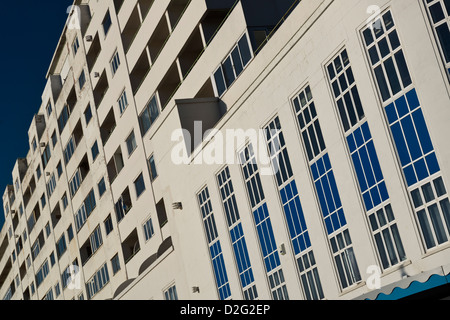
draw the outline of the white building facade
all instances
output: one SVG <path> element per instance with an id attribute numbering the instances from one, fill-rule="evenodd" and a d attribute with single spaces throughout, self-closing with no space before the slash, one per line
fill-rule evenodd
<path id="1" fill-rule="evenodd" d="M 75 0 L 50 66 L 40 107 L 29 128 L 30 150 L 26 157 L 18 159 L 3 197 L 6 222 L 0 234 L 0 299 L 116 299 L 248 300 L 293 299 L 391 299 L 450 296 L 450 150 L 448 146 L 450 111 L 450 2 L 446 0 L 304 0 L 224 1 L 202 0 Z"/>

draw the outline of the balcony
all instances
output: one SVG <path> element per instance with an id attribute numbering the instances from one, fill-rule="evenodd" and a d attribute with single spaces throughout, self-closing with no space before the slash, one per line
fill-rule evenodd
<path id="1" fill-rule="evenodd" d="M 112 184 L 114 181 L 123 168 L 124 166 L 123 156 L 120 145 L 110 160 L 107 165 L 107 170 L 109 179 Z"/>
<path id="2" fill-rule="evenodd" d="M 137 232 L 137 231 L 136 227 L 127 238 L 123 241 L 122 246 L 122 250 L 124 258 L 126 265 L 140 250 L 140 245 Z"/>
<path id="3" fill-rule="evenodd" d="M 93 40 L 86 57 L 87 61 L 87 65 L 90 73 L 92 71 L 99 56 L 102 49 L 98 33 L 96 33 L 96 34 L 93 38 Z"/>
<path id="4" fill-rule="evenodd" d="M 115 205 L 115 210 L 118 224 L 120 222 L 131 209 L 132 207 L 132 203 L 129 191 L 129 190 L 128 186 L 123 192 L 118 200 Z"/>
<path id="5" fill-rule="evenodd" d="M 93 93 L 94 95 L 94 99 L 97 110 L 98 109 L 105 95 L 109 88 L 109 84 L 105 70 L 103 70 L 103 71 Z"/>
<path id="6" fill-rule="evenodd" d="M 100 127 L 100 132 L 103 145 L 104 146 L 106 144 L 113 132 L 116 127 L 115 115 L 114 114 L 114 108 L 112 107 L 109 112 L 105 119 Z"/>

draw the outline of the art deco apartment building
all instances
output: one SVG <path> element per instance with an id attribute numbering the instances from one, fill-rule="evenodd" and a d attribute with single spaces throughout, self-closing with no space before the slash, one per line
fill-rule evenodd
<path id="1" fill-rule="evenodd" d="M 224 299 L 393 299 L 420 297 L 448 298 L 450 274 L 450 125 L 450 0 L 76 0 L 50 65 L 40 107 L 29 126 L 29 154 L 17 160 L 3 198 L 6 222 L 0 234 L 0 299 L 193 299 Z"/>

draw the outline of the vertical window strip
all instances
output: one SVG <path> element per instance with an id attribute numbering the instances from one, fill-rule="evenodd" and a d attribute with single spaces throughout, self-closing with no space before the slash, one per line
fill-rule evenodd
<path id="1" fill-rule="evenodd" d="M 280 259 L 270 217 L 261 183 L 259 170 L 254 152 L 253 145 L 249 143 L 239 154 L 240 162 L 245 182 L 246 190 L 249 197 L 255 225 L 257 231 L 259 243 L 265 268 L 273 300 L 288 300 L 289 298 L 284 278 Z"/>
<path id="2" fill-rule="evenodd" d="M 259 297 L 258 296 L 253 271 L 250 260 L 237 204 L 234 190 L 230 175 L 229 168 L 225 167 L 217 176 L 219 185 L 219 189 L 223 205 L 225 211 L 233 249 L 243 292 L 245 300 L 253 300 Z"/>
<path id="3" fill-rule="evenodd" d="M 231 299 L 231 294 L 229 283 L 221 246 L 216 226 L 214 215 L 212 208 L 208 187 L 205 187 L 197 196 L 199 201 L 200 209 L 202 216 L 204 228 L 207 239 L 215 277 L 220 299 L 222 300 Z"/>
<path id="4" fill-rule="evenodd" d="M 393 18 L 392 13 L 388 10 L 369 27 L 362 31 L 368 58 L 372 63 L 373 76 L 381 95 L 382 104 L 401 166 L 407 187 L 414 205 L 418 227 L 420 231 L 425 249 L 429 250 L 448 242 L 450 234 L 450 230 L 448 210 L 448 194 L 440 174 L 440 168 L 422 110 L 420 101 L 412 82 Z M 441 2 L 427 0 L 428 8 Z M 440 192 L 438 197 L 436 185 L 438 185 Z"/>
<path id="5" fill-rule="evenodd" d="M 346 49 L 343 49 L 326 67 L 329 83 L 332 89 L 336 87 L 335 82 L 343 76 L 348 80 L 349 87 L 334 98 L 340 117 L 343 131 L 359 186 L 360 194 L 366 210 L 366 218 L 371 225 L 374 240 L 381 263 L 385 269 L 407 259 L 406 257 L 391 206 L 389 202 L 389 196 L 379 162 L 368 123 L 364 116 L 364 111 L 362 106 Z M 360 111 L 346 112 L 341 110 L 343 104 L 341 96 L 346 94 L 345 91 L 350 92 L 354 95 L 353 101 L 358 101 Z M 355 121 L 351 122 L 352 117 L 347 117 L 352 113 L 362 115 L 359 119 L 353 117 Z M 381 221 L 376 221 L 378 216 Z"/>
<path id="6" fill-rule="evenodd" d="M 449 81 L 450 81 L 450 4 L 448 0 L 423 0 L 427 11 L 431 26 L 433 30 L 442 58 L 444 66 L 446 70 Z"/>
<path id="7" fill-rule="evenodd" d="M 266 140 L 274 172 L 276 172 L 276 178 L 283 208 L 294 252 L 295 258 L 301 261 L 309 256 L 314 256 L 311 247 L 310 239 L 296 183 L 293 177 L 293 173 L 279 117 L 277 117 L 264 128 L 266 134 Z M 323 299 L 324 297 L 317 269 L 315 263 L 309 267 L 307 272 L 302 271 L 300 264 L 298 270 L 302 285 L 307 299 Z M 308 272 L 312 272 L 317 276 L 306 278 L 304 275 Z M 310 260 L 315 262 L 315 259 Z"/>
<path id="8" fill-rule="evenodd" d="M 324 226 L 331 247 L 335 265 L 342 289 L 344 289 L 362 280 L 361 279 L 356 259 L 353 251 L 353 247 L 347 227 L 347 223 L 331 164 L 321 130 L 311 90 L 308 84 L 293 100 L 293 105 L 295 113 L 297 117 L 297 122 L 303 142 L 303 147 L 308 158 L 310 169 L 310 173 L 314 184 L 319 205 L 321 209 Z M 335 59 L 336 72 L 332 73 L 333 78 L 341 72 L 345 72 L 344 68 L 347 64 L 348 57 L 341 60 Z M 344 233 L 348 241 L 336 250 L 333 248 L 334 238 L 344 238 Z M 335 90 L 336 99 L 342 95 L 340 87 Z M 327 70 L 330 74 L 331 69 Z M 344 82 L 342 79 L 342 86 Z"/>

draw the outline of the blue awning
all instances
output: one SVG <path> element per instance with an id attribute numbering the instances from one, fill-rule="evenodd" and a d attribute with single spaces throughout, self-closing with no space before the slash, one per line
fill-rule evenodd
<path id="1" fill-rule="evenodd" d="M 450 283 L 450 275 L 445 276 L 434 274 L 428 280 L 424 282 L 416 281 L 411 282 L 407 288 L 396 287 L 390 294 L 381 293 L 377 296 L 376 300 L 398 300 L 422 292 L 445 285 Z"/>
<path id="2" fill-rule="evenodd" d="M 358 300 L 397 300 L 409 297 L 419 293 L 438 288 L 450 284 L 450 265 L 442 266 L 435 269 L 412 276 L 408 276 L 399 281 L 386 285 L 379 289 L 371 291 L 355 299 Z"/>

